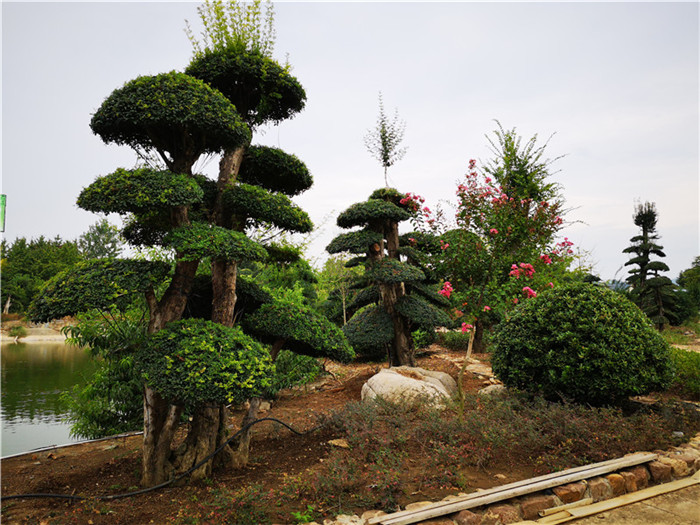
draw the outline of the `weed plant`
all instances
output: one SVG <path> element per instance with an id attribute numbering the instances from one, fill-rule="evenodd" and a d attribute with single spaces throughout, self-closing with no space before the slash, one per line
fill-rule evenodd
<path id="1" fill-rule="evenodd" d="M 313 508 L 319 517 L 371 508 L 392 511 L 409 501 L 411 491 L 440 493 L 473 490 L 468 481 L 474 469 L 508 470 L 523 465 L 533 466 L 536 475 L 614 458 L 632 452 L 667 448 L 673 443 L 672 432 L 679 430 L 690 436 L 700 429 L 698 419 L 677 417 L 671 409 L 625 415 L 620 408 L 598 408 L 562 402 L 554 402 L 522 394 L 508 394 L 495 397 L 467 396 L 463 412 L 453 405 L 444 410 L 435 409 L 428 403 L 394 404 L 381 400 L 351 403 L 324 419 L 327 434 L 345 439 L 350 448 L 332 448 L 327 457 L 315 467 L 298 475 L 286 476 L 271 489 L 255 486 L 232 492 L 213 488 L 210 500 L 182 510 L 177 518 L 180 523 L 266 523 L 297 519 Z"/>

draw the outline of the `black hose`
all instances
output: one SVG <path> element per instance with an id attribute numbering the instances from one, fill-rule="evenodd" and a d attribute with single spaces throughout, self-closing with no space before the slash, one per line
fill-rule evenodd
<path id="1" fill-rule="evenodd" d="M 126 493 L 112 495 L 89 497 L 66 494 L 36 493 L 38 494 L 24 494 L 5 496 L 0 496 L 0 501 L 6 501 L 16 499 L 31 499 L 48 498 L 78 500 L 85 500 L 89 499 L 98 500 L 113 500 L 136 496 L 150 492 L 167 486 L 189 475 L 195 470 L 207 462 L 223 449 L 232 441 L 242 433 L 250 428 L 254 425 L 266 421 L 270 421 L 278 423 L 297 435 L 305 435 L 318 429 L 321 426 L 317 426 L 305 432 L 299 432 L 286 423 L 275 418 L 266 417 L 254 421 L 244 426 L 237 432 L 228 439 L 213 452 L 185 472 L 167 481 L 152 487 Z"/>

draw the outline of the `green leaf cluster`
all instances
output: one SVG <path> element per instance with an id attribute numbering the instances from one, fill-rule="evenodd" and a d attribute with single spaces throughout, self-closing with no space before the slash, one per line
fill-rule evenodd
<path id="1" fill-rule="evenodd" d="M 243 50 L 238 46 L 230 46 L 214 50 L 208 49 L 194 58 L 185 71 L 187 74 L 202 80 L 219 91 L 234 104 L 241 117 L 249 126 L 254 127 L 269 122 L 279 122 L 292 117 L 304 108 L 306 97 L 304 89 L 295 77 L 291 75 L 287 69 L 257 50 Z"/>
<path id="2" fill-rule="evenodd" d="M 366 266 L 366 270 L 365 277 L 370 280 L 377 281 L 381 283 L 395 283 L 421 281 L 425 279 L 424 273 L 416 267 L 411 265 L 394 259 L 385 258 L 380 261 L 375 263 L 371 263 Z"/>
<path id="3" fill-rule="evenodd" d="M 380 305 L 372 305 L 362 310 L 353 316 L 343 328 L 343 331 L 357 353 L 371 359 L 385 359 L 387 354 L 387 345 L 390 345 L 394 338 L 394 329 L 391 318 Z"/>
<path id="4" fill-rule="evenodd" d="M 344 252 L 348 252 L 354 254 L 366 254 L 369 250 L 370 246 L 381 243 L 383 238 L 381 233 L 368 230 L 353 231 L 336 236 L 326 248 L 327 253 L 334 254 Z"/>
<path id="5" fill-rule="evenodd" d="M 666 388 L 672 377 L 668 345 L 640 310 L 628 300 L 607 288 L 589 284 L 578 283 L 558 287 L 522 303 L 507 320 L 499 325 L 496 331 L 492 365 L 495 373 L 507 386 L 542 394 L 549 398 L 561 398 L 594 405 L 617 403 L 629 396 L 645 394 Z"/>
<path id="6" fill-rule="evenodd" d="M 268 223 L 282 230 L 300 233 L 308 233 L 313 229 L 313 225 L 307 213 L 298 207 L 285 195 L 278 193 L 272 193 L 263 188 L 247 184 L 239 184 L 226 190 L 224 194 L 224 199 L 229 210 L 238 215 L 243 215 L 249 219 L 255 224 Z"/>
<path id="7" fill-rule="evenodd" d="M 237 403 L 255 395 L 263 388 L 269 386 L 272 367 L 269 355 L 262 345 L 251 337 L 244 334 L 240 327 L 231 328 L 202 319 L 187 319 L 172 323 L 150 337 L 149 341 L 137 355 L 137 363 L 147 384 L 171 401 L 194 407 L 212 403 Z"/>
<path id="8" fill-rule="evenodd" d="M 295 196 L 309 189 L 313 183 L 313 178 L 305 164 L 294 155 L 286 153 L 280 149 L 267 146 L 254 145 L 249 147 L 245 152 L 238 176 L 238 180 L 245 183 L 260 186 L 271 191 L 281 192 L 289 196 Z"/>
<path id="9" fill-rule="evenodd" d="M 396 222 L 400 222 L 408 219 L 412 216 L 408 211 L 388 201 L 376 199 L 369 199 L 368 201 L 357 203 L 352 205 L 338 216 L 337 221 L 338 226 L 342 228 L 349 228 L 359 226 L 371 225 L 374 223 L 387 221 Z"/>
<path id="10" fill-rule="evenodd" d="M 142 76 L 128 82 L 109 96 L 93 116 L 90 125 L 94 133 L 100 136 L 105 143 L 111 143 L 149 150 L 154 149 L 162 153 L 169 153 L 176 168 L 188 169 L 200 155 L 221 152 L 250 142 L 251 132 L 229 100 L 219 92 L 204 82 L 189 75 L 175 71 L 153 76 Z"/>
<path id="11" fill-rule="evenodd" d="M 165 236 L 165 243 L 177 251 L 180 259 L 186 261 L 193 261 L 207 257 L 224 260 L 264 260 L 267 256 L 265 249 L 258 243 L 250 239 L 243 233 L 217 226 L 213 226 L 203 223 L 194 223 L 188 226 L 176 229 Z"/>
<path id="12" fill-rule="evenodd" d="M 144 292 L 162 282 L 169 271 L 169 265 L 158 262 L 118 259 L 104 259 L 80 262 L 70 268 L 59 273 L 49 281 L 30 306 L 29 315 L 34 322 L 41 322 L 93 309 L 106 310 L 125 310 L 137 297 L 142 296 Z"/>
<path id="13" fill-rule="evenodd" d="M 243 325 L 246 331 L 254 335 L 266 343 L 273 344 L 279 340 L 285 341 L 283 347 L 293 352 L 314 357 L 328 357 L 341 362 L 348 362 L 356 356 L 339 328 L 334 325 L 324 317 L 317 314 L 312 309 L 281 301 L 276 301 L 261 306 L 258 310 L 244 318 Z"/>
<path id="14" fill-rule="evenodd" d="M 450 326 L 454 324 L 449 316 L 442 310 L 436 308 L 420 296 L 416 294 L 414 295 L 406 295 L 399 298 L 397 302 L 396 307 L 399 313 L 410 321 L 412 325 L 426 329 L 431 330 L 436 326 Z"/>
<path id="15" fill-rule="evenodd" d="M 103 213 L 117 213 L 121 214 L 132 213 L 142 214 L 156 210 L 165 210 L 177 206 L 186 206 L 203 201 L 204 194 L 198 182 L 191 177 L 166 171 L 159 171 L 148 168 L 129 170 L 120 168 L 111 174 L 99 177 L 81 192 L 77 201 L 78 206 L 88 211 Z"/>

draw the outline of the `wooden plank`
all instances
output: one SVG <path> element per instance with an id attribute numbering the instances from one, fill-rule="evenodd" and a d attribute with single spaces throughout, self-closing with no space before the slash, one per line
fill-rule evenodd
<path id="1" fill-rule="evenodd" d="M 564 510 L 563 511 L 551 514 L 548 515 L 539 519 L 534 523 L 550 525 L 557 523 L 561 523 L 562 519 L 570 518 L 572 515 L 568 511 Z"/>
<path id="2" fill-rule="evenodd" d="M 406 525 L 444 515 L 543 490 L 556 486 L 607 473 L 615 470 L 648 462 L 657 458 L 657 454 L 649 453 L 639 453 L 620 458 L 592 464 L 513 483 L 474 493 L 453 500 L 438 502 L 430 506 L 412 511 L 403 511 L 374 518 L 367 522 L 371 525 L 381 524 L 386 525 Z"/>
<path id="3" fill-rule="evenodd" d="M 543 517 L 566 510 L 570 508 L 578 507 L 594 503 L 592 498 L 586 498 L 574 502 L 563 505 L 558 506 L 549 508 L 539 512 L 539 516 Z"/>
<path id="4" fill-rule="evenodd" d="M 554 525 L 585 517 L 590 516 L 651 498 L 657 496 L 685 488 L 696 484 L 700 484 L 700 478 L 692 477 L 658 485 L 611 499 L 602 501 L 589 506 L 573 508 L 566 511 L 571 516 L 562 518 L 556 521 L 546 522 L 549 525 Z M 544 523 L 541 519 L 536 523 Z"/>

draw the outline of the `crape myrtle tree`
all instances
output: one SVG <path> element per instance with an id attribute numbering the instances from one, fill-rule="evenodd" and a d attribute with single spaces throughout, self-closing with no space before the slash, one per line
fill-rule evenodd
<path id="1" fill-rule="evenodd" d="M 417 211 L 411 200 L 393 188 L 376 190 L 367 201 L 354 204 L 338 216 L 337 223 L 342 229 L 359 228 L 336 237 L 326 248 L 332 254 L 347 252 L 356 256 L 348 262 L 349 266 L 364 265 L 364 273 L 354 285 L 360 289 L 346 309 L 348 314 L 352 316 L 343 329 L 351 344 L 358 353 L 373 357 L 387 355 L 391 366 L 415 366 L 415 360 L 411 332 L 418 328 L 433 330 L 437 326 L 451 325 L 452 321 L 440 307 L 450 304 L 430 286 L 426 274 L 428 270 L 426 256 L 415 247 L 415 240 L 410 234 L 399 236 L 399 223 L 410 219 Z"/>
<path id="2" fill-rule="evenodd" d="M 371 155 L 380 162 L 384 170 L 385 186 L 389 187 L 387 171 L 396 162 L 402 159 L 408 149 L 404 147 L 401 149 L 400 145 L 403 139 L 405 130 L 405 122 L 399 119 L 398 110 L 396 110 L 393 119 L 389 119 L 385 112 L 381 91 L 379 94 L 379 113 L 375 128 L 368 131 L 364 138 L 366 148 Z"/>
<path id="3" fill-rule="evenodd" d="M 669 317 L 673 317 L 673 310 L 676 305 L 675 286 L 672 281 L 660 273 L 669 271 L 668 267 L 664 262 L 651 260 L 653 256 L 661 258 L 665 257 L 662 246 L 657 243 L 659 237 L 656 233 L 658 214 L 654 203 L 647 202 L 636 205 L 633 217 L 635 225 L 640 228 L 640 234 L 630 238 L 631 245 L 622 252 L 634 255 L 626 262 L 624 266 L 632 266 L 626 281 L 631 287 L 630 297 L 648 316 L 660 332 L 669 322 Z"/>
<path id="4" fill-rule="evenodd" d="M 120 260 L 87 262 L 81 270 L 56 279 L 37 302 L 34 317 L 45 318 L 65 312 L 93 308 L 113 308 L 135 292 L 141 292 L 148 306 L 148 341 L 137 350 L 137 362 L 144 376 L 144 437 L 141 485 L 154 486 L 188 469 L 211 454 L 226 438 L 224 405 L 254 397 L 269 384 L 271 354 L 262 342 L 271 345 L 273 356 L 281 347 L 315 356 L 322 355 L 348 361 L 354 355 L 339 330 L 309 310 L 274 300 L 251 282 L 239 282 L 237 269 L 241 262 L 290 257 L 290 252 L 252 241 L 246 233 L 259 225 L 271 225 L 288 232 L 309 232 L 313 226 L 307 215 L 289 199 L 311 187 L 312 179 L 302 161 L 277 149 L 250 145 L 254 126 L 289 118 L 304 107 L 305 91 L 292 75 L 255 45 L 247 46 L 241 38 L 197 54 L 185 73 L 174 72 L 137 78 L 112 93 L 93 116 L 90 127 L 106 143 L 127 145 L 138 151 L 160 156 L 167 169 L 121 169 L 100 178 L 82 191 L 77 204 L 86 210 L 103 213 L 117 213 L 130 217 L 122 234 L 134 246 L 163 246 L 175 252 L 173 268 L 158 263 Z M 193 165 L 202 155 L 222 153 L 218 178 L 215 182 L 193 172 Z M 173 437 L 184 410 L 192 415 L 186 439 L 176 451 L 171 448 Z M 247 462 L 247 445 L 242 455 L 227 447 L 218 457 L 227 465 Z M 207 477 L 212 469 L 211 460 L 192 473 L 193 478 Z M 210 276 L 197 276 L 201 261 L 210 261 Z M 220 4 L 204 4 L 199 14 L 215 11 Z M 211 295 L 191 293 L 204 282 Z"/>

